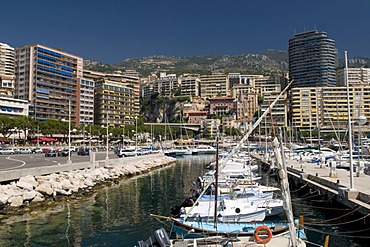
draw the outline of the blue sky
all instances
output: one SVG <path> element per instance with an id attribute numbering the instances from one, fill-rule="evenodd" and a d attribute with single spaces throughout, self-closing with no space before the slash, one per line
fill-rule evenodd
<path id="1" fill-rule="evenodd" d="M 314 29 L 327 32 L 329 37 L 335 40 L 340 58 L 347 49 L 349 57 L 359 56 L 370 57 L 370 0 L 312 0 L 308 1 L 300 0 L 158 0 L 68 0 L 61 1 L 51 0 L 9 0 L 1 2 L 0 42 L 16 47 L 33 43 L 38 43 L 54 48 L 61 48 L 65 51 L 82 57 L 107 63 L 117 63 L 125 59 L 155 55 L 177 56 L 226 55 L 264 52 L 268 49 L 287 50 L 289 39 L 296 33 Z"/>

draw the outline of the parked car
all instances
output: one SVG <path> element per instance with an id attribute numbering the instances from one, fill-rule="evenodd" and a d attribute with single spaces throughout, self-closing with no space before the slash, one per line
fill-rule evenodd
<path id="1" fill-rule="evenodd" d="M 45 157 L 57 157 L 57 152 L 53 150 L 49 150 L 49 151 L 45 153 Z"/>
<path id="2" fill-rule="evenodd" d="M 57 153 L 58 156 L 66 157 L 70 155 L 69 154 L 68 148 L 64 148 L 66 149 L 63 149 L 58 152 Z"/>
<path id="3" fill-rule="evenodd" d="M 15 154 L 15 152 L 13 148 L 4 148 L 0 150 L 0 154 L 4 155 Z"/>
<path id="4" fill-rule="evenodd" d="M 133 156 L 137 155 L 136 154 L 135 150 L 131 149 L 121 149 L 118 154 L 117 154 L 119 158 Z"/>
<path id="5" fill-rule="evenodd" d="M 31 154 L 32 152 L 32 150 L 28 148 L 21 148 L 20 150 L 19 148 L 19 153 L 22 154 Z"/>
<path id="6" fill-rule="evenodd" d="M 42 148 L 42 152 L 45 153 L 49 152 L 51 149 L 52 148 Z"/>
<path id="7" fill-rule="evenodd" d="M 77 151 L 77 155 L 86 156 L 90 155 L 89 154 L 89 149 L 87 148 L 81 148 Z"/>
<path id="8" fill-rule="evenodd" d="M 33 148 L 32 151 L 34 153 L 43 153 L 43 150 L 40 148 Z"/>

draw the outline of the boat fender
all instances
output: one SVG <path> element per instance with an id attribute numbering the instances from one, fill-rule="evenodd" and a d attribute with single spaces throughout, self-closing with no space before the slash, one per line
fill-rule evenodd
<path id="1" fill-rule="evenodd" d="M 257 243 L 262 244 L 266 244 L 271 240 L 272 236 L 272 232 L 269 227 L 265 226 L 259 226 L 255 229 L 254 233 L 254 237 Z M 266 232 L 267 234 L 267 238 L 262 238 L 259 236 L 260 232 L 261 231 Z M 265 235 L 265 233 L 262 234 Z"/>

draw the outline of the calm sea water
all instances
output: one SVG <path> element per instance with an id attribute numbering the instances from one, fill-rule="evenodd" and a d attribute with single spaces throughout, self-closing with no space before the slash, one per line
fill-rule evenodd
<path id="1" fill-rule="evenodd" d="M 94 193 L 65 201 L 60 201 L 41 209 L 34 210 L 18 216 L 3 216 L 0 222 L 0 246 L 91 246 L 135 246 L 139 240 L 145 240 L 157 229 L 164 226 L 148 214 L 169 215 L 170 208 L 176 204 L 180 204 L 190 191 L 192 182 L 205 172 L 205 166 L 214 158 L 210 156 L 193 156 L 179 159 L 177 164 L 165 168 L 132 178 L 127 178 L 118 183 L 107 186 L 103 186 Z M 309 227 L 313 230 L 308 232 L 309 241 L 322 244 L 325 236 L 322 232 L 331 233 L 330 246 L 367 246 L 368 238 L 352 238 L 347 236 L 369 236 L 369 231 L 364 231 L 363 221 L 350 226 L 337 224 L 359 218 L 354 216 L 341 218 L 335 221 L 321 222 L 326 220 L 335 218 L 350 212 L 346 209 L 332 209 L 339 207 L 327 203 L 322 196 L 302 188 L 293 193 L 293 203 L 295 215 L 304 215 L 307 223 L 312 222 Z M 277 183 L 274 177 L 264 176 L 264 184 L 274 185 Z"/>

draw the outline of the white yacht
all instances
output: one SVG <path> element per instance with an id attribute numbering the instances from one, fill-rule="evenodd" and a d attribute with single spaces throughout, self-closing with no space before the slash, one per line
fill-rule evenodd
<path id="1" fill-rule="evenodd" d="M 194 146 L 192 149 L 192 154 L 194 155 L 211 154 L 215 154 L 216 152 L 216 148 L 213 147 L 209 145 L 197 145 L 199 146 Z"/>

